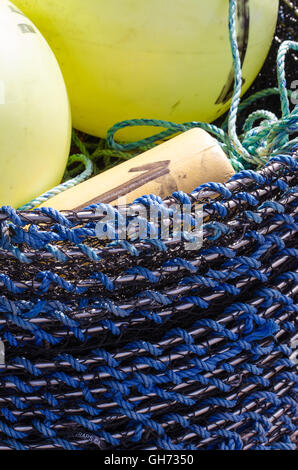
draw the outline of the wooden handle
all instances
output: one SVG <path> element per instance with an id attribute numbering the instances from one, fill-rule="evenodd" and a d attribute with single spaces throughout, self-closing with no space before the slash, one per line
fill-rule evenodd
<path id="1" fill-rule="evenodd" d="M 119 197 L 126 196 L 126 203 L 130 203 L 143 195 L 153 193 L 163 198 L 178 190 L 190 192 L 198 186 L 207 182 L 226 182 L 234 173 L 232 165 L 216 140 L 203 130 L 196 127 L 172 139 L 82 183 L 54 197 L 41 205 L 60 210 L 78 210 L 99 202 L 116 204 Z"/>

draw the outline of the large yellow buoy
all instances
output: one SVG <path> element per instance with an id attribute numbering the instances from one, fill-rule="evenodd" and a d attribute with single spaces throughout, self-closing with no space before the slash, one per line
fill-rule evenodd
<path id="1" fill-rule="evenodd" d="M 72 108 L 74 127 L 97 136 L 105 136 L 107 129 L 117 121 L 134 118 L 152 118 L 182 122 L 194 120 L 210 122 L 228 109 L 233 87 L 232 56 L 229 43 L 228 20 L 229 0 L 53 0 L 13 0 L 36 23 L 53 49 L 60 63 L 69 92 Z M 278 0 L 240 0 L 238 4 L 238 39 L 243 66 L 244 92 L 248 89 L 258 73 L 266 57 L 274 34 L 278 10 Z M 133 129 L 121 135 L 130 140 L 139 136 L 142 130 Z"/>
<path id="2" fill-rule="evenodd" d="M 10 205 L 16 208 L 56 185 L 60 182 L 64 172 L 70 148 L 71 127 L 70 108 L 64 81 L 56 59 L 45 40 L 33 24 L 11 3 L 6 0 L 0 0 L 0 205 Z"/>

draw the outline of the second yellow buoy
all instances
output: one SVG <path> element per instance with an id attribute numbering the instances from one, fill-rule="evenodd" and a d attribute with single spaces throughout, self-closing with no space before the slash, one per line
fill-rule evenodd
<path id="1" fill-rule="evenodd" d="M 70 108 L 64 81 L 56 59 L 46 42 L 34 25 L 11 3 L 6 0 L 0 0 L 0 206 L 7 205 L 17 208 L 60 183 L 65 169 L 70 149 L 71 125 Z"/>
<path id="2" fill-rule="evenodd" d="M 228 109 L 233 88 L 233 70 L 228 28 L 229 14 L 229 0 L 120 0 L 13 0 L 27 14 L 43 33 L 56 54 L 64 75 L 70 96 L 75 127 L 88 133 L 104 137 L 108 128 L 118 121 L 135 118 L 151 118 L 182 122 L 195 120 L 209 122 L 218 117 Z M 279 0 L 240 0 L 238 4 L 238 37 L 241 59 L 243 64 L 244 92 L 249 88 L 262 66 L 269 50 L 276 24 Z M 129 140 L 144 135 L 144 130 L 132 129 L 118 136 Z"/>

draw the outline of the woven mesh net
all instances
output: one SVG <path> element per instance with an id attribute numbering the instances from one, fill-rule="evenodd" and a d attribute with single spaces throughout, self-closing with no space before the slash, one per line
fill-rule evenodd
<path id="1" fill-rule="evenodd" d="M 98 238 L 96 228 L 102 216 L 94 206 L 85 211 L 60 213 L 46 208 L 30 212 L 2 208 L 0 214 L 0 338 L 5 351 L 5 360 L 0 368 L 0 449 L 170 449 L 174 450 L 211 449 L 295 449 L 296 409 L 295 380 L 295 342 L 297 307 L 297 150 L 293 149 L 289 154 L 275 157 L 260 171 L 245 170 L 237 174 L 226 185 L 211 183 L 201 186 L 191 195 L 176 193 L 165 201 L 153 196 L 141 199 L 148 211 L 154 204 L 168 221 L 170 233 L 173 227 L 171 204 L 191 206 L 193 213 L 197 204 L 203 204 L 204 244 L 200 250 L 187 250 L 185 240 L 121 240 L 112 243 Z M 282 1 L 277 34 L 266 64 L 254 86 L 253 91 L 270 86 L 278 44 L 295 33 L 296 22 L 293 10 Z M 289 80 L 294 80 L 293 69 L 297 61 L 293 54 L 289 62 Z M 119 211 L 115 207 L 112 214 L 119 220 Z M 126 221 L 131 223 L 138 215 L 130 215 Z"/>

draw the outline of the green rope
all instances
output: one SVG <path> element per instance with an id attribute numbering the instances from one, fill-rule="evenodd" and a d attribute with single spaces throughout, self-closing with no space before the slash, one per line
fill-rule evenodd
<path id="1" fill-rule="evenodd" d="M 77 171 L 83 166 L 84 170 L 77 176 L 61 184 L 25 205 L 21 209 L 31 209 L 54 196 L 82 182 L 91 176 L 116 165 L 121 161 L 125 161 L 142 152 L 153 147 L 162 141 L 178 133 L 183 132 L 195 127 L 199 127 L 215 136 L 224 151 L 230 159 L 235 170 L 239 171 L 245 168 L 255 168 L 264 165 L 270 157 L 289 150 L 298 142 L 297 137 L 291 140 L 290 136 L 298 132 L 298 105 L 290 113 L 289 98 L 291 92 L 286 88 L 285 65 L 286 56 L 289 50 L 298 50 L 298 43 L 293 41 L 286 41 L 280 45 L 277 61 L 278 88 L 270 88 L 257 92 L 240 103 L 242 86 L 242 76 L 241 63 L 237 39 L 236 13 L 238 0 L 229 0 L 229 34 L 234 66 L 234 91 L 228 116 L 220 128 L 212 124 L 194 121 L 181 124 L 155 119 L 137 119 L 118 122 L 108 130 L 106 140 L 100 138 L 98 143 L 84 143 L 73 130 L 72 143 L 80 150 L 81 154 L 70 157 L 65 178 Z M 282 116 L 279 118 L 271 112 L 266 110 L 259 110 L 250 114 L 244 123 L 241 134 L 237 135 L 237 118 L 242 111 L 260 99 L 274 95 L 280 95 Z M 149 137 L 133 142 L 117 142 L 114 135 L 121 129 L 134 126 L 147 126 L 163 128 L 161 132 Z M 82 164 L 74 170 L 68 169 L 75 161 Z M 261 121 L 257 127 L 253 127 L 257 121 Z"/>

